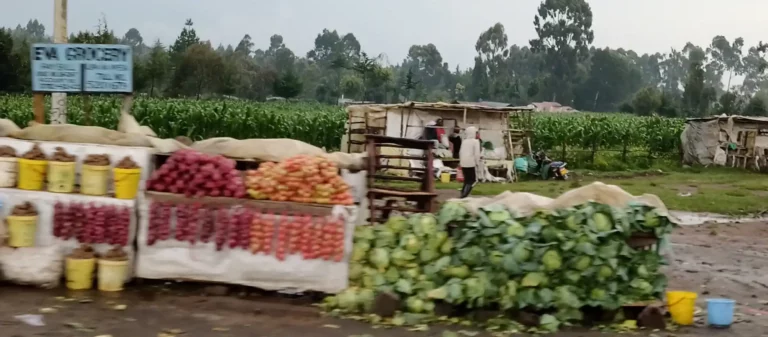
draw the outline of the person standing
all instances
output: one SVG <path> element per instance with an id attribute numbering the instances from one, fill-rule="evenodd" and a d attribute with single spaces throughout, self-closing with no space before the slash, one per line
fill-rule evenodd
<path id="1" fill-rule="evenodd" d="M 451 145 L 452 155 L 453 159 L 459 159 L 459 154 L 461 146 L 462 140 L 460 132 L 462 132 L 461 131 L 459 127 L 455 127 L 452 134 L 449 137 L 449 141 Z"/>
<path id="2" fill-rule="evenodd" d="M 461 144 L 459 152 L 460 165 L 464 179 L 464 184 L 461 191 L 461 198 L 465 198 L 470 195 L 472 189 L 477 179 L 476 168 L 480 166 L 481 156 L 481 149 L 479 141 L 477 138 L 477 128 L 472 126 L 465 128 L 465 137 Z"/>

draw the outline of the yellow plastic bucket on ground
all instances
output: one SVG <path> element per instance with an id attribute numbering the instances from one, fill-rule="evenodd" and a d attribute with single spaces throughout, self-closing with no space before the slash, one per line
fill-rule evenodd
<path id="1" fill-rule="evenodd" d="M 47 160 L 32 160 L 20 158 L 18 160 L 18 188 L 26 190 L 42 190 L 45 176 L 48 164 Z"/>
<path id="2" fill-rule="evenodd" d="M 84 259 L 79 259 L 67 257 L 65 264 L 65 269 L 66 285 L 68 289 L 75 290 L 84 290 L 91 289 L 93 284 L 93 279 L 96 262 L 96 258 Z"/>
<path id="3" fill-rule="evenodd" d="M 693 292 L 677 291 L 670 291 L 666 293 L 667 295 L 667 305 L 673 322 L 679 325 L 692 325 L 694 322 L 695 305 L 697 294 Z"/>
<path id="4" fill-rule="evenodd" d="M 50 161 L 49 164 L 47 176 L 48 183 L 47 184 L 48 191 L 60 193 L 69 193 L 73 192 L 76 177 L 75 162 L 68 162 Z"/>
<path id="5" fill-rule="evenodd" d="M 86 165 L 82 165 L 81 178 L 81 194 L 99 196 L 107 195 L 107 185 L 109 177 L 110 167 L 108 166 L 100 166 Z"/>
<path id="6" fill-rule="evenodd" d="M 449 183 L 450 181 L 450 177 L 451 177 L 450 173 L 444 173 L 446 172 L 442 173 L 441 173 L 440 177 L 440 181 L 443 183 Z"/>
<path id="7" fill-rule="evenodd" d="M 8 238 L 8 245 L 12 247 L 31 247 L 35 245 L 37 221 L 39 216 L 20 216 L 8 215 L 6 219 L 8 226 L 9 237 Z"/>
<path id="8" fill-rule="evenodd" d="M 101 291 L 114 292 L 123 290 L 123 286 L 128 272 L 128 260 L 122 261 L 118 261 L 99 259 L 98 262 L 98 289 Z"/>
<path id="9" fill-rule="evenodd" d="M 0 187 L 15 187 L 17 182 L 18 162 L 17 158 L 13 157 L 0 157 Z"/>
<path id="10" fill-rule="evenodd" d="M 129 169 L 113 168 L 114 180 L 115 197 L 119 199 L 134 199 L 138 191 L 141 174 L 141 169 L 139 168 Z"/>

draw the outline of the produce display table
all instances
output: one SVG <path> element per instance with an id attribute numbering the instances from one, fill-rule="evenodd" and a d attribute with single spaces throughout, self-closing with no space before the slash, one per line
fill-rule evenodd
<path id="1" fill-rule="evenodd" d="M 25 283 L 39 283 L 41 275 L 35 275 L 35 270 L 43 270 L 48 266 L 59 269 L 59 274 L 53 273 L 49 276 L 45 277 L 46 283 L 55 284 L 62 275 L 62 262 L 65 256 L 81 245 L 76 238 L 65 239 L 57 238 L 54 234 L 54 227 L 55 207 L 57 203 L 71 204 L 76 203 L 85 205 L 104 206 L 115 206 L 119 208 L 128 208 L 130 215 L 130 223 L 126 240 L 130 243 L 134 241 L 136 234 L 136 208 L 137 204 L 135 200 L 124 200 L 107 197 L 101 197 L 73 194 L 64 194 L 39 191 L 29 191 L 11 188 L 0 188 L 0 202 L 2 202 L 2 218 L 7 217 L 15 205 L 29 202 L 33 204 L 38 212 L 38 216 L 34 247 L 14 249 L 6 248 L 0 251 L 0 260 L 2 264 L 4 276 L 16 282 Z M 104 243 L 91 244 L 95 251 L 99 253 L 104 253 L 114 246 Z M 129 244 L 123 249 L 132 261 L 134 256 L 133 245 Z M 107 224 L 113 223 L 115 219 L 108 219 Z"/>
<path id="2" fill-rule="evenodd" d="M 76 172 L 80 173 L 82 166 L 82 160 L 87 156 L 93 154 L 105 154 L 109 155 L 112 168 L 119 161 L 126 156 L 131 157 L 134 162 L 142 169 L 139 187 L 142 192 L 145 188 L 145 182 L 151 173 L 151 162 L 154 149 L 145 147 L 134 147 L 94 144 L 71 143 L 42 141 L 31 141 L 5 137 L 0 137 L 0 145 L 10 146 L 14 148 L 19 156 L 32 148 L 34 144 L 38 144 L 45 154 L 49 156 L 54 153 L 56 147 L 62 147 L 68 153 L 78 158 L 76 165 Z M 111 180 L 108 187 L 111 191 Z"/>
<path id="3" fill-rule="evenodd" d="M 139 215 L 136 275 L 142 278 L 206 281 L 245 285 L 270 290 L 317 291 L 335 293 L 347 287 L 348 279 L 348 264 L 357 213 L 357 208 L 353 206 L 336 206 L 226 198 L 191 198 L 165 193 L 147 192 L 139 201 Z M 193 242 L 177 240 L 175 235 L 178 230 L 178 205 L 195 203 L 218 209 L 224 209 L 231 214 L 246 209 L 278 215 L 321 217 L 330 216 L 343 218 L 343 242 L 344 252 L 339 261 L 320 259 L 305 259 L 299 254 L 287 254 L 282 261 L 273 253 L 254 253 L 251 249 L 239 247 L 231 248 L 228 243 L 218 250 L 215 237 L 205 243 L 198 239 Z M 174 233 L 167 238 L 149 244 L 153 202 L 173 206 L 167 230 Z M 275 226 L 277 233 L 283 225 L 278 220 Z M 220 221 L 216 221 L 215 226 L 220 226 Z"/>

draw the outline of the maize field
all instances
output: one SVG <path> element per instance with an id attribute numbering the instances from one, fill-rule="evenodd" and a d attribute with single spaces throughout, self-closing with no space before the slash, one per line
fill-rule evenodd
<path id="1" fill-rule="evenodd" d="M 216 137 L 251 138 L 288 138 L 300 140 L 327 149 L 338 149 L 344 132 L 346 113 L 339 107 L 309 102 L 258 102 L 234 100 L 203 100 L 146 98 L 136 97 L 132 112 L 139 123 L 148 126 L 163 138 L 186 136 L 194 140 Z M 642 151 L 652 154 L 676 152 L 680 142 L 680 136 L 685 120 L 654 117 L 643 117 L 621 114 L 600 114 L 579 113 L 575 114 L 549 114 L 533 115 L 534 146 L 538 149 L 551 150 L 580 149 L 594 152 L 604 150 L 627 151 Z M 90 124 L 116 130 L 122 98 L 117 96 L 92 96 Z M 0 118 L 7 118 L 24 127 L 33 117 L 31 96 L 7 95 L 0 97 Z M 85 120 L 83 96 L 68 96 L 68 122 L 75 124 L 84 124 Z M 49 98 L 46 102 L 46 117 L 50 108 Z"/>

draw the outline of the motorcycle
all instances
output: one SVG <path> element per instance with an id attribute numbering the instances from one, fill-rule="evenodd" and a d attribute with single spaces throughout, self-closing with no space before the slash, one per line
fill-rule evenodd
<path id="1" fill-rule="evenodd" d="M 553 161 L 548 157 L 544 151 L 538 151 L 534 156 L 539 168 L 542 168 L 541 174 L 551 179 L 560 180 L 568 180 L 568 170 L 566 167 L 567 163 L 560 161 Z M 546 175 L 544 170 L 547 170 Z"/>

